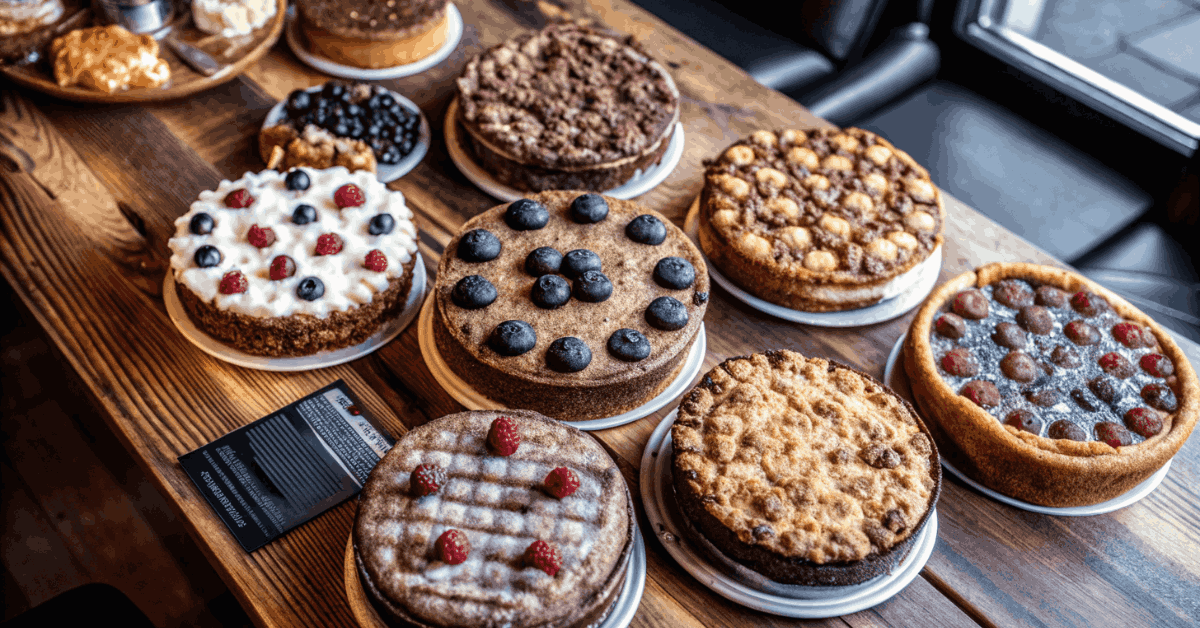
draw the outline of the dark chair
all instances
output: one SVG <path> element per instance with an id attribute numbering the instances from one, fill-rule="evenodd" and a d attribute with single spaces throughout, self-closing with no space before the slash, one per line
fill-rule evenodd
<path id="1" fill-rule="evenodd" d="M 62 626 L 86 626 L 102 623 L 109 623 L 126 628 L 154 628 L 150 621 L 135 604 L 119 590 L 110 585 L 99 583 L 89 583 L 64 592 L 0 624 L 0 628 L 42 628 Z"/>

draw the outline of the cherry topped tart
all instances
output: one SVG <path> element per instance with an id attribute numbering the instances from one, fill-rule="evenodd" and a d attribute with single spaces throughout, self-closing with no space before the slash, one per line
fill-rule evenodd
<path id="1" fill-rule="evenodd" d="M 1036 504 L 1052 506 L 1089 505 L 1109 500 L 1130 490 L 1164 465 L 1188 437 L 1198 415 L 1200 387 L 1189 363 L 1174 341 L 1150 318 L 1113 293 L 1079 275 L 1056 268 L 1026 264 L 991 264 L 954 278 L 932 293 L 916 316 L 905 344 L 905 363 L 917 404 L 932 420 L 932 430 L 955 465 L 981 483 L 1004 494 Z"/>

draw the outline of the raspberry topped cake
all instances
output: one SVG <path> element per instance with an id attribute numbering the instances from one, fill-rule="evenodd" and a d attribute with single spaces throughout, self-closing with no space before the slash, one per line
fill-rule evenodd
<path id="1" fill-rule="evenodd" d="M 458 99 L 452 109 L 465 133 L 459 133 L 465 149 L 497 180 L 517 190 L 581 189 L 600 192 L 620 186 L 636 173 L 662 160 L 679 116 L 679 93 L 667 71 L 630 38 L 572 24 L 554 24 L 538 32 L 519 35 L 471 59 L 458 80 Z"/>
<path id="2" fill-rule="evenodd" d="M 167 243 L 172 252 L 170 264 L 179 300 L 193 323 L 205 333 L 245 353 L 263 356 L 298 356 L 360 344 L 401 311 L 411 285 L 416 256 L 416 232 L 402 194 L 388 189 L 369 172 L 354 172 L 338 167 L 321 170 L 298 168 L 285 174 L 270 170 L 246 175 L 237 181 L 222 181 L 215 191 L 202 191 L 187 213 L 176 221 L 176 235 Z"/>
<path id="3" fill-rule="evenodd" d="M 682 231 L 660 215 L 635 203 L 583 192 L 546 192 L 490 209 L 467 222 L 447 246 L 440 263 L 433 298 L 432 325 L 436 348 L 450 368 L 483 395 L 503 406 L 532 409 L 560 420 L 587 420 L 617 415 L 642 405 L 666 388 L 682 367 L 702 323 L 709 296 L 709 278 L 700 253 Z"/>
<path id="4" fill-rule="evenodd" d="M 759 130 L 729 147 L 717 158 L 706 162 L 705 181 L 699 203 L 699 241 L 707 257 L 729 279 L 757 297 L 793 310 L 824 312 L 862 308 L 898 295 L 917 281 L 943 239 L 945 212 L 939 190 L 933 185 L 926 170 L 882 138 L 864 129 Z"/>
<path id="5" fill-rule="evenodd" d="M 617 467 L 597 441 L 579 430 L 529 411 L 478 411 L 452 414 L 409 431 L 373 470 L 363 488 L 352 533 L 353 556 L 364 594 L 382 619 L 390 626 L 588 628 L 598 625 L 609 615 L 626 579 L 635 531 L 630 493 Z"/>
<path id="6" fill-rule="evenodd" d="M 1073 506 L 1095 504 L 1122 495 L 1162 467 L 1185 441 L 1197 419 L 1200 389 L 1193 370 L 1178 346 L 1153 320 L 1116 295 L 1072 272 L 1029 264 L 992 264 L 956 277 L 933 293 L 916 317 L 905 345 L 905 363 L 917 402 L 936 424 L 935 433 L 948 444 L 945 448 L 964 473 L 998 492 L 1042 506 Z"/>
<path id="7" fill-rule="evenodd" d="M 715 368 L 684 398 L 672 428 L 672 468 L 674 491 L 691 535 L 703 545 L 776 582 L 810 586 L 837 586 L 857 584 L 891 571 L 905 558 L 935 507 L 941 482 L 937 451 L 922 421 L 909 404 L 868 375 L 840 364 L 787 351 L 774 351 L 726 360 Z"/>

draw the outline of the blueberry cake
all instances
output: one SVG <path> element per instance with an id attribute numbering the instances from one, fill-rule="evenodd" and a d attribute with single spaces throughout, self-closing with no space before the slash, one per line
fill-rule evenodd
<path id="1" fill-rule="evenodd" d="M 667 71 L 629 37 L 620 37 L 587 27 L 570 24 L 554 24 L 538 32 L 521 34 L 471 59 L 458 80 L 458 98 L 452 109 L 463 132 L 458 133 L 465 151 L 502 184 L 523 191 L 574 189 L 602 192 L 617 187 L 661 160 L 680 115 L 679 93 Z"/>
<path id="2" fill-rule="evenodd" d="M 870 376 L 840 364 L 787 351 L 774 351 L 726 360 L 707 374 L 684 398 L 672 428 L 672 479 L 675 495 L 694 541 L 778 583 L 811 586 L 855 585 L 893 570 L 906 556 L 935 507 L 942 482 L 936 446 L 912 406 Z"/>
<path id="3" fill-rule="evenodd" d="M 216 190 L 202 192 L 186 214 L 176 220 L 176 235 L 167 243 L 172 253 L 170 264 L 177 294 L 190 319 L 201 331 L 247 354 L 276 357 L 308 355 L 362 343 L 402 310 L 411 284 L 416 257 L 416 231 L 402 193 L 389 190 L 371 174 L 336 167 L 323 170 L 299 168 L 284 174 L 271 170 L 248 174 L 236 181 L 222 181 Z"/>
<path id="4" fill-rule="evenodd" d="M 615 463 L 595 439 L 577 429 L 530 411 L 468 411 L 434 420 L 405 434 L 371 473 L 362 491 L 352 534 L 353 556 L 364 594 L 387 626 L 593 628 L 609 615 L 625 581 L 635 533 L 630 492 Z"/>
<path id="5" fill-rule="evenodd" d="M 311 51 L 336 63 L 366 69 L 389 68 L 416 62 L 437 52 L 445 43 L 449 25 L 446 0 L 296 0 L 300 28 Z"/>
<path id="6" fill-rule="evenodd" d="M 865 130 L 828 128 L 811 130 L 757 131 L 728 147 L 719 157 L 705 162 L 705 180 L 699 203 L 699 240 L 703 251 L 720 272 L 748 292 L 771 303 L 800 311 L 823 312 L 862 308 L 898 295 L 916 282 L 943 241 L 945 211 L 939 190 L 933 185 L 926 170 L 882 138 Z"/>
<path id="7" fill-rule="evenodd" d="M 1164 465 L 1184 443 L 1197 420 L 1199 389 L 1194 371 L 1177 345 L 1153 320 L 1116 295 L 1077 274 L 1057 268 L 1020 263 L 987 265 L 955 277 L 932 293 L 915 318 L 904 346 L 905 365 L 917 403 L 928 418 L 945 454 L 967 475 L 1000 493 L 1035 504 L 1059 507 L 1089 505 L 1109 500 L 1130 490 Z"/>
<path id="8" fill-rule="evenodd" d="M 641 405 L 663 390 L 679 371 L 700 328 L 709 296 L 709 278 L 699 251 L 681 231 L 662 216 L 635 203 L 588 193 L 559 191 L 542 193 L 491 209 L 467 222 L 444 250 L 434 290 L 433 330 L 437 349 L 449 367 L 484 396 L 507 407 L 532 409 L 560 420 L 584 420 L 617 415 Z"/>

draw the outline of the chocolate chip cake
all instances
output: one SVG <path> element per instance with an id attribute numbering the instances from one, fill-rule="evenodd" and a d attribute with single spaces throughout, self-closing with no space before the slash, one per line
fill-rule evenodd
<path id="1" fill-rule="evenodd" d="M 937 451 L 922 421 L 908 403 L 867 374 L 821 358 L 808 358 L 788 350 L 729 359 L 712 370 L 683 400 L 672 428 L 674 489 L 691 534 L 697 534 L 729 558 L 778 583 L 814 586 L 855 585 L 890 571 L 904 559 L 935 506 L 941 482 Z"/>
<path id="2" fill-rule="evenodd" d="M 667 71 L 631 38 L 572 24 L 554 24 L 538 32 L 519 35 L 471 59 L 458 80 L 457 119 L 465 133 L 459 133 L 465 151 L 502 184 L 523 191 L 577 189 L 601 192 L 617 187 L 661 160 L 679 117 L 679 93 Z"/>
<path id="3" fill-rule="evenodd" d="M 630 493 L 616 465 L 595 439 L 574 428 L 529 411 L 478 411 L 460 413 L 434 420 L 407 433 L 373 470 L 362 490 L 352 534 L 353 553 L 363 591 L 381 618 L 390 626 L 592 628 L 609 614 L 626 579 L 635 531 Z"/>
<path id="4" fill-rule="evenodd" d="M 666 218 L 635 203 L 586 192 L 546 192 L 491 209 L 468 221 L 445 248 L 434 289 L 433 331 L 437 349 L 448 366 L 479 392 L 504 407 L 529 408 L 560 420 L 585 420 L 617 415 L 644 404 L 666 387 L 681 368 L 699 329 L 709 300 L 709 277 L 697 247 Z"/>
<path id="5" fill-rule="evenodd" d="M 236 181 L 222 181 L 215 191 L 202 191 L 187 213 L 176 220 L 176 235 L 167 242 L 172 252 L 170 263 L 177 295 L 187 315 L 200 331 L 245 353 L 261 356 L 294 357 L 361 344 L 401 312 L 412 282 L 416 256 L 416 232 L 402 194 L 389 190 L 368 171 L 351 173 L 341 166 L 322 170 L 299 168 L 284 174 L 271 170 L 248 174 Z"/>
<path id="6" fill-rule="evenodd" d="M 1186 441 L 1200 412 L 1200 386 L 1187 359 L 1172 339 L 1150 318 L 1113 293 L 1075 273 L 1053 267 L 1014 263 L 987 265 L 954 278 L 933 292 L 914 320 L 904 347 L 905 365 L 917 401 L 948 457 L 967 475 L 993 490 L 1034 504 L 1061 507 L 1097 504 L 1125 493 L 1160 469 Z"/>
<path id="7" fill-rule="evenodd" d="M 433 54 L 445 43 L 448 25 L 446 0 L 296 0 L 300 27 L 312 51 L 337 63 L 368 69 L 388 68 L 415 62 Z"/>
<path id="8" fill-rule="evenodd" d="M 704 252 L 721 273 L 754 296 L 790 309 L 813 312 L 858 309 L 897 295 L 915 283 L 943 239 L 945 212 L 939 190 L 933 185 L 926 170 L 884 139 L 866 130 L 836 129 L 757 131 L 730 146 L 718 158 L 704 162 L 706 169 L 699 210 L 699 241 Z"/>

